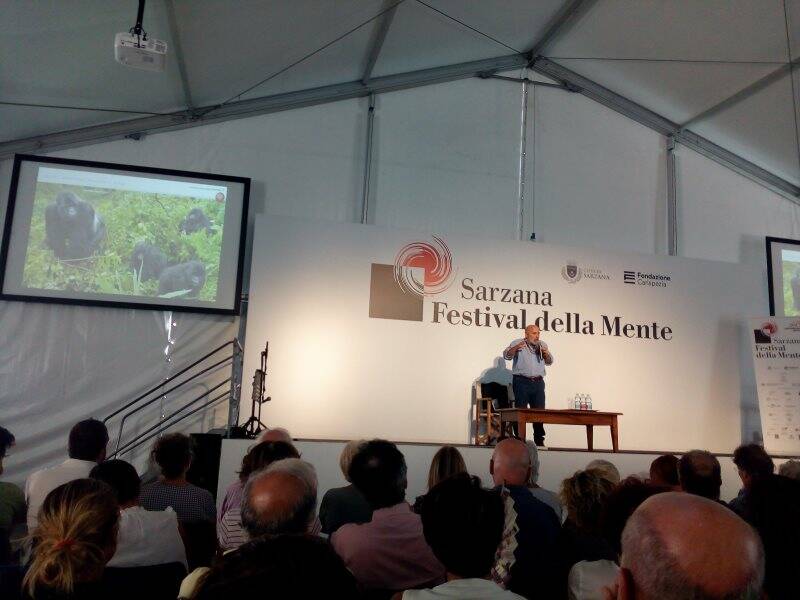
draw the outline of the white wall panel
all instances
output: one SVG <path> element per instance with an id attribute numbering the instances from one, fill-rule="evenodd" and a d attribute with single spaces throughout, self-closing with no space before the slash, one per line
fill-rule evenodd
<path id="1" fill-rule="evenodd" d="M 509 239 L 517 238 L 517 218 L 521 99 L 521 85 L 508 82 L 479 80 L 473 79 L 388 94 L 379 97 L 377 108 L 372 206 L 370 222 L 386 226 L 446 233 L 475 233 Z"/>
<path id="2" fill-rule="evenodd" d="M 664 247 L 663 190 L 665 173 L 664 140 L 660 135 L 582 96 L 548 88 L 536 87 L 533 100 L 535 123 L 534 221 L 537 239 L 548 242 L 648 253 L 661 253 Z"/>
<path id="3" fill-rule="evenodd" d="M 765 236 L 800 238 L 800 207 L 749 179 L 691 150 L 678 146 L 676 158 L 678 189 L 678 244 L 680 256 L 760 265 L 764 272 L 764 283 L 766 287 L 766 273 Z"/>

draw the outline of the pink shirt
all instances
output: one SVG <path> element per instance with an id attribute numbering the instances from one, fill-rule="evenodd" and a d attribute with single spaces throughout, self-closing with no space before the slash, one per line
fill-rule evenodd
<path id="1" fill-rule="evenodd" d="M 424 539 L 420 516 L 412 512 L 408 503 L 403 502 L 391 507 L 375 510 L 371 522 L 363 524 L 346 524 L 333 533 L 331 540 L 334 549 L 340 556 L 362 587 L 367 589 L 400 590 L 432 586 L 444 582 L 445 569 L 435 557 Z"/>

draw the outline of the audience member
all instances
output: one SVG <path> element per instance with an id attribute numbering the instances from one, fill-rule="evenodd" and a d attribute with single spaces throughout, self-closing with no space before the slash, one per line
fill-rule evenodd
<path id="1" fill-rule="evenodd" d="M 663 487 L 669 487 L 673 491 L 681 491 L 678 469 L 678 458 L 674 455 L 668 454 L 657 457 L 651 464 L 649 471 L 649 478 L 652 485 Z"/>
<path id="2" fill-rule="evenodd" d="M 294 446 L 288 443 L 281 442 L 261 442 L 252 447 L 243 458 L 238 478 L 227 489 L 219 514 L 217 524 L 217 535 L 221 549 L 226 550 L 236 548 L 246 541 L 246 537 L 241 525 L 241 503 L 244 486 L 250 474 L 265 468 L 275 461 L 287 458 L 299 458 L 299 454 Z"/>
<path id="3" fill-rule="evenodd" d="M 68 447 L 68 454 L 69 458 L 57 466 L 40 470 L 33 473 L 28 477 L 25 487 L 25 495 L 27 503 L 27 516 L 28 532 L 33 531 L 37 524 L 37 516 L 46 496 L 57 487 L 72 480 L 88 477 L 89 473 L 94 466 L 105 459 L 108 439 L 108 433 L 104 423 L 94 419 L 88 419 L 80 422 L 73 426 L 69 434 Z"/>
<path id="4" fill-rule="evenodd" d="M 544 598 L 559 597 L 560 586 L 557 577 L 558 562 L 555 552 L 560 529 L 560 523 L 553 510 L 531 494 L 527 487 L 530 477 L 530 457 L 525 443 L 518 439 L 508 438 L 499 442 L 494 450 L 490 465 L 490 470 L 495 486 L 500 489 L 504 499 L 505 521 L 503 536 L 492 572 L 493 579 L 503 587 L 526 597 Z"/>
<path id="5" fill-rule="evenodd" d="M 615 597 L 621 600 L 680 600 L 684 599 L 723 600 L 754 599 L 760 597 L 764 570 L 764 554 L 757 533 L 733 512 L 711 500 L 691 494 L 668 492 L 648 498 L 634 513 L 628 521 L 623 534 L 621 566 Z"/>
<path id="6" fill-rule="evenodd" d="M 11 563 L 12 555 L 10 543 L 11 531 L 14 525 L 25 521 L 26 513 L 26 507 L 24 493 L 18 486 L 8 482 L 0 481 L 0 565 Z M 15 443 L 15 437 L 6 429 L 0 426 L 0 476 L 3 472 L 3 460 L 6 456 L 8 451 Z"/>
<path id="7" fill-rule="evenodd" d="M 716 457 L 707 451 L 699 450 L 693 450 L 683 455 L 679 461 L 679 477 L 682 490 L 685 492 L 720 502 L 721 476 L 721 469 L 720 464 Z"/>
<path id="8" fill-rule="evenodd" d="M 800 461 L 791 459 L 780 465 L 778 473 L 782 476 L 788 477 L 796 480 L 800 480 Z"/>
<path id="9" fill-rule="evenodd" d="M 744 517 L 754 526 L 760 535 L 764 548 L 766 563 L 764 590 L 770 600 L 783 600 L 797 597 L 797 559 L 800 555 L 800 481 L 777 475 L 768 475 L 755 480 L 749 490 L 749 496 Z"/>
<path id="10" fill-rule="evenodd" d="M 266 429 L 260 434 L 257 443 L 266 442 L 284 442 L 289 444 L 293 444 L 293 440 L 288 430 L 278 427 L 279 428 Z"/>
<path id="11" fill-rule="evenodd" d="M 420 509 L 425 538 L 435 555 L 446 569 L 446 582 L 432 589 L 411 590 L 397 596 L 403 600 L 450 598 L 485 600 L 523 598 L 504 589 L 491 580 L 490 575 L 497 549 L 502 537 L 505 519 L 504 502 L 499 492 L 481 489 L 479 480 L 463 472 L 451 476 L 434 485 L 423 498 Z"/>
<path id="12" fill-rule="evenodd" d="M 621 480 L 621 476 L 616 466 L 609 461 L 601 459 L 595 459 L 586 466 L 586 470 L 594 470 L 598 472 L 600 476 L 609 481 L 613 485 L 619 484 Z"/>
<path id="13" fill-rule="evenodd" d="M 427 489 L 428 491 L 441 481 L 456 474 L 467 472 L 465 463 L 461 454 L 455 446 L 445 445 L 440 448 L 433 456 L 428 476 Z M 418 512 L 425 495 L 416 498 L 414 505 L 414 512 Z"/>
<path id="14" fill-rule="evenodd" d="M 88 479 L 76 479 L 57 487 L 48 494 L 41 505 L 37 527 L 32 533 L 33 547 L 32 560 L 23 581 L 26 593 L 35 600 L 53 599 L 98 600 L 107 598 L 100 582 L 106 564 L 115 553 L 119 510 L 113 491 L 104 482 Z"/>
<path id="15" fill-rule="evenodd" d="M 287 458 L 275 462 L 265 469 L 252 473 L 244 487 L 241 517 L 242 525 L 250 539 L 266 535 L 307 533 L 313 525 L 317 498 L 317 484 L 315 471 L 310 464 L 296 458 Z"/>
<path id="16" fill-rule="evenodd" d="M 141 491 L 140 503 L 148 511 L 162 511 L 169 507 L 174 510 L 180 522 L 189 522 L 209 521 L 216 522 L 216 507 L 211 493 L 188 482 L 186 476 L 193 458 L 191 438 L 181 433 L 171 433 L 164 436 L 156 442 L 152 452 L 153 459 L 159 466 L 161 473 L 159 481 L 144 486 Z"/>
<path id="17" fill-rule="evenodd" d="M 739 515 L 745 514 L 750 490 L 754 483 L 763 478 L 774 474 L 775 466 L 771 458 L 760 444 L 746 444 L 740 446 L 734 451 L 733 460 L 743 485 L 737 496 L 727 505 Z"/>
<path id="18" fill-rule="evenodd" d="M 352 440 L 345 445 L 340 456 L 339 466 L 348 485 L 343 487 L 329 489 L 323 497 L 319 511 L 322 532 L 330 535 L 343 525 L 349 523 L 359 524 L 369 522 L 372 516 L 372 509 L 360 491 L 353 485 L 349 475 L 349 469 L 353 457 L 359 449 L 364 444 L 366 440 Z"/>
<path id="19" fill-rule="evenodd" d="M 669 487 L 660 487 L 647 483 L 636 477 L 630 476 L 614 488 L 605 501 L 605 506 L 600 519 L 602 535 L 615 555 L 615 560 L 605 559 L 578 562 L 570 569 L 568 579 L 568 600 L 604 600 L 604 588 L 613 586 L 619 572 L 618 561 L 621 550 L 621 536 L 627 521 L 639 505 L 651 496 L 660 493 L 671 491 Z"/>
<path id="20" fill-rule="evenodd" d="M 529 453 L 531 470 L 527 486 L 532 495 L 552 508 L 556 514 L 560 522 L 563 522 L 562 505 L 558 496 L 555 492 L 545 489 L 538 485 L 539 471 L 540 462 L 539 464 L 538 448 L 533 440 L 526 440 L 526 444 Z"/>
<path id="21" fill-rule="evenodd" d="M 259 590 L 263 590 L 264 597 L 275 598 L 320 598 L 349 599 L 358 597 L 358 590 L 353 576 L 327 542 L 317 537 L 305 535 L 278 535 L 257 539 L 242 546 L 235 552 L 227 554 L 202 580 L 196 600 L 227 600 L 259 597 Z M 181 598 L 188 597 L 182 588 Z"/>
<path id="22" fill-rule="evenodd" d="M 562 574 L 565 580 L 572 566 L 581 561 L 616 560 L 616 554 L 602 534 L 601 525 L 601 516 L 611 493 L 616 487 L 599 469 L 587 469 L 576 473 L 563 481 L 561 487 L 561 497 L 567 516 L 565 520 L 559 541 L 559 556 L 562 561 Z"/>
<path id="23" fill-rule="evenodd" d="M 354 575 L 362 588 L 369 590 L 399 591 L 435 585 L 444 581 L 444 568 L 435 557 L 424 538 L 421 519 L 404 500 L 407 484 L 405 458 L 393 443 L 383 440 L 373 440 L 364 444 L 352 459 L 349 471 L 351 481 L 362 493 L 373 510 L 372 520 L 368 523 L 343 525 L 331 537 L 333 547 Z"/>
<path id="24" fill-rule="evenodd" d="M 110 567 L 137 567 L 178 562 L 187 567 L 186 551 L 180 535 L 177 517 L 174 511 L 169 508 L 163 511 L 148 511 L 139 506 L 140 482 L 139 477 L 134 467 L 125 461 L 116 459 L 100 463 L 91 470 L 90 477 L 104 482 L 109 485 L 115 494 L 120 510 L 120 517 L 116 550 L 108 565 Z"/>

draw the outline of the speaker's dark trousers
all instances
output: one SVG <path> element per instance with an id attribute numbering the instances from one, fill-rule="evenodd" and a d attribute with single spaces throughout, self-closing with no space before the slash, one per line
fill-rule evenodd
<path id="1" fill-rule="evenodd" d="M 512 383 L 516 407 L 521 408 L 527 408 L 525 407 L 545 409 L 545 386 L 544 379 L 532 380 L 525 376 L 514 375 Z M 534 441 L 538 444 L 544 443 L 545 431 L 542 423 L 533 423 Z"/>

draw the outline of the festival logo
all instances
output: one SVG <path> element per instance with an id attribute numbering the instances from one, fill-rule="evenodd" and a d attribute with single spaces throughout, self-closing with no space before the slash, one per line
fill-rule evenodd
<path id="1" fill-rule="evenodd" d="M 577 266 L 576 261 L 568 261 L 566 265 L 562 267 L 561 274 L 564 279 L 570 283 L 575 283 L 581 279 L 582 275 L 581 269 Z"/>
<path id="2" fill-rule="evenodd" d="M 432 236 L 432 242 L 412 242 L 400 249 L 392 265 L 372 263 L 371 271 L 369 317 L 376 318 L 417 321 L 422 321 L 424 298 L 434 296 L 448 289 L 453 283 L 455 273 L 453 267 L 452 254 L 444 241 L 436 236 Z"/>
<path id="3" fill-rule="evenodd" d="M 765 322 L 760 329 L 754 330 L 754 338 L 756 344 L 768 344 L 772 343 L 772 336 L 777 333 L 778 329 L 777 324 L 773 322 Z"/>

